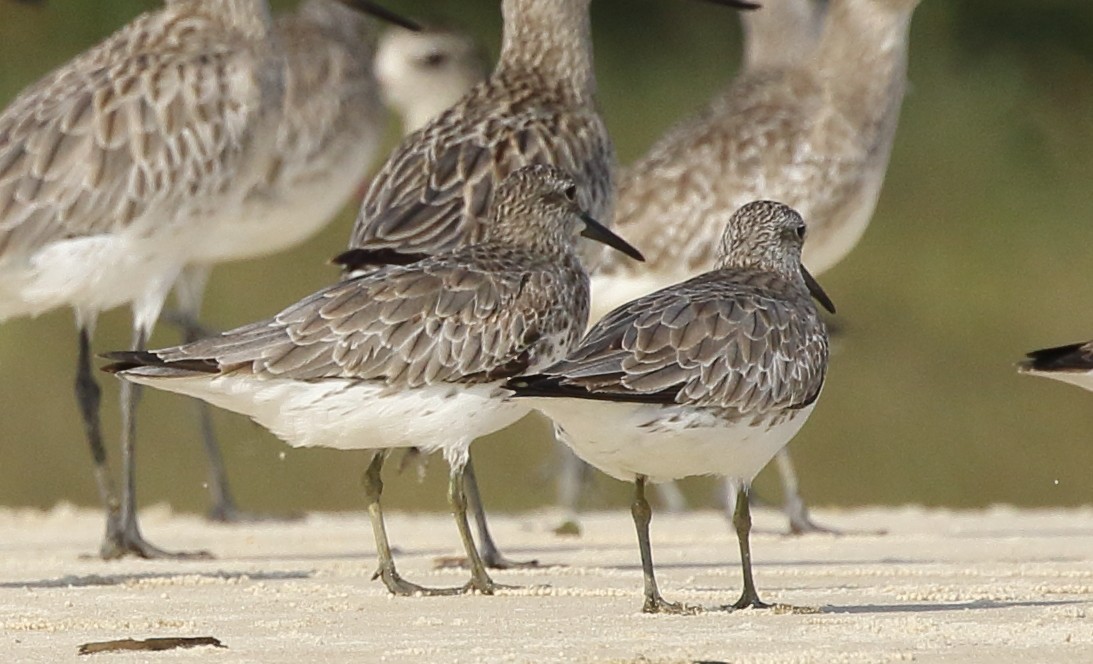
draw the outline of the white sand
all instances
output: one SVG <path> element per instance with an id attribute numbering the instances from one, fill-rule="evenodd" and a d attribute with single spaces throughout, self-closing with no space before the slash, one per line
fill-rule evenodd
<path id="1" fill-rule="evenodd" d="M 950 512 L 914 508 L 819 512 L 821 521 L 849 529 L 889 528 L 887 536 L 781 536 L 782 519 L 773 512 L 757 512 L 753 544 L 758 588 L 763 599 L 820 609 L 816 614 L 780 615 L 772 611 L 714 612 L 685 617 L 641 615 L 641 577 L 633 529 L 627 511 L 586 516 L 583 538 L 560 538 L 549 532 L 555 516 L 542 514 L 495 518 L 496 537 L 514 554 L 564 566 L 544 570 L 494 573 L 500 583 L 548 586 L 490 597 L 390 598 L 380 583 L 369 580 L 374 564 L 370 534 L 363 514 L 313 515 L 300 524 L 218 527 L 159 508 L 144 514 L 144 529 L 159 546 L 212 549 L 220 558 L 202 562 L 125 561 L 108 563 L 80 557 L 96 547 L 102 521 L 93 511 L 59 508 L 50 512 L 0 511 L 0 662 L 112 661 L 315 662 L 533 662 L 556 661 L 677 662 L 704 660 L 743 662 L 1004 662 L 1093 662 L 1093 509 L 1032 511 L 998 508 L 982 512 Z M 731 602 L 740 594 L 736 540 L 718 513 L 702 512 L 682 516 L 654 515 L 653 540 L 662 592 L 667 598 L 710 606 Z M 433 571 L 433 556 L 457 553 L 458 541 L 448 516 L 393 513 L 388 521 L 403 577 L 427 585 L 459 585 L 465 578 L 460 570 Z M 77 657 L 77 645 L 89 641 L 162 636 L 216 636 L 229 648 Z"/>

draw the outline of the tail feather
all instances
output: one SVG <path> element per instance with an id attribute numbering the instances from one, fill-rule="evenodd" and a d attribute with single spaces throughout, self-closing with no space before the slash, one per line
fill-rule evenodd
<path id="1" fill-rule="evenodd" d="M 1093 369 L 1093 343 L 1078 343 L 1032 351 L 1026 355 L 1027 359 L 1018 364 L 1021 371 L 1034 372 L 1087 371 Z"/>
<path id="2" fill-rule="evenodd" d="M 152 351 L 119 351 L 104 354 L 100 357 L 114 362 L 102 367 L 103 371 L 115 374 L 129 372 L 143 375 L 172 376 L 219 373 L 221 369 L 217 361 L 206 359 L 195 359 L 174 361 L 168 362 Z"/>

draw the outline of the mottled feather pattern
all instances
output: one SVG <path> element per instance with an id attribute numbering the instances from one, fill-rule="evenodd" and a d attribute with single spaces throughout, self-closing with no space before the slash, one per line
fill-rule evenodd
<path id="1" fill-rule="evenodd" d="M 155 352 L 163 362 L 214 360 L 223 372 L 247 372 L 260 376 L 312 380 L 335 378 L 378 380 L 399 389 L 444 383 L 486 383 L 544 367 L 560 358 L 577 340 L 588 316 L 587 279 L 573 257 L 549 260 L 518 249 L 484 243 L 448 255 L 429 258 L 410 266 L 389 266 L 365 277 L 341 282 L 300 301 L 268 321 L 250 325 L 189 345 Z"/>
<path id="2" fill-rule="evenodd" d="M 215 16 L 189 12 L 172 13 L 170 9 L 140 16 L 133 23 L 23 92 L 0 116 L 0 260 L 18 260 L 53 240 L 129 230 L 139 234 L 153 231 L 136 226 L 149 212 L 170 204 L 177 219 L 200 215 L 199 200 L 210 210 L 241 177 L 250 135 L 259 124 L 257 117 L 271 97 L 279 94 L 278 72 L 273 53 L 229 30 Z"/>
<path id="3" fill-rule="evenodd" d="M 531 383 L 547 381 L 563 392 L 576 396 L 593 394 L 610 400 L 689 404 L 737 416 L 759 415 L 807 405 L 816 399 L 824 380 L 828 350 L 824 325 L 806 292 L 773 273 L 751 270 L 713 271 L 641 298 L 610 312 L 588 332 L 577 350 Z"/>
<path id="4" fill-rule="evenodd" d="M 713 264 L 712 248 L 729 213 L 751 200 L 776 199 L 798 210 L 811 224 L 803 260 L 818 275 L 839 261 L 854 246 L 871 218 L 885 173 L 905 88 L 909 20 L 915 2 L 902 2 L 887 8 L 883 2 L 839 2 L 830 6 L 824 34 L 814 53 L 797 64 L 763 67 L 744 72 L 700 113 L 676 126 L 653 146 L 647 155 L 629 168 L 620 182 L 616 220 L 620 232 L 642 247 L 648 260 L 641 272 L 698 272 Z M 637 268 L 607 254 L 600 270 L 605 274 L 638 272 Z"/>
<path id="5" fill-rule="evenodd" d="M 366 17 L 334 0 L 311 0 L 296 12 L 279 16 L 275 24 L 275 34 L 284 53 L 286 62 L 283 111 L 276 138 L 277 160 L 265 185 L 277 188 L 281 182 L 323 176 L 330 163 L 337 163 L 343 152 L 360 149 L 359 144 L 369 140 L 364 136 L 378 133 L 377 125 L 381 123 L 382 109 L 377 84 L 371 73 L 374 38 Z"/>
<path id="6" fill-rule="evenodd" d="M 614 152 L 604 124 L 593 105 L 572 98 L 567 90 L 557 90 L 531 72 L 500 72 L 476 87 L 456 105 L 404 141 L 373 181 L 354 228 L 350 247 L 395 248 L 413 252 L 435 253 L 478 241 L 495 185 L 512 171 L 530 164 L 554 165 L 573 175 L 580 187 L 578 202 L 595 218 L 609 223 L 612 206 Z"/>

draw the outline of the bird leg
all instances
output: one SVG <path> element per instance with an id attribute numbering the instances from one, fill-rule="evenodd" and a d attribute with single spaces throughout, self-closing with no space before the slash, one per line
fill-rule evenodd
<path id="1" fill-rule="evenodd" d="M 94 475 L 100 498 L 106 513 L 106 530 L 104 542 L 120 536 L 120 504 L 116 488 L 110 474 L 102 438 L 100 414 L 101 390 L 92 373 L 90 351 L 90 334 L 87 327 L 80 325 L 78 332 L 79 341 L 78 362 L 75 384 L 75 391 L 85 430 L 85 436 L 90 447 L 94 466 Z"/>
<path id="2" fill-rule="evenodd" d="M 796 473 L 787 449 L 781 449 L 776 456 L 776 459 L 783 490 L 783 510 L 789 522 L 789 534 L 796 535 L 815 533 L 842 534 L 840 531 L 828 528 L 817 524 L 812 520 L 806 505 L 801 497 Z"/>
<path id="3" fill-rule="evenodd" d="M 399 596 L 435 596 L 460 594 L 462 588 L 433 589 L 417 585 L 402 579 L 396 569 L 384 522 L 380 500 L 383 488 L 381 472 L 385 458 L 385 451 L 378 451 L 374 455 L 363 477 L 362 481 L 367 509 L 371 523 L 378 556 L 378 568 L 371 579 L 380 578 L 391 594 Z"/>
<path id="4" fill-rule="evenodd" d="M 733 609 L 754 608 L 768 608 L 772 606 L 761 601 L 758 596 L 753 579 L 749 539 L 751 526 L 751 517 L 747 485 L 740 484 L 737 488 L 735 507 L 733 511 L 733 524 L 736 530 L 740 551 L 743 579 L 743 591 L 741 597 L 729 608 Z"/>
<path id="5" fill-rule="evenodd" d="M 455 520 L 467 557 L 471 572 L 471 579 L 464 587 L 464 592 L 477 592 L 488 595 L 493 595 L 495 590 L 506 587 L 494 583 L 487 571 L 485 565 L 476 548 L 467 518 L 467 501 L 464 476 L 466 465 L 453 465 L 450 475 L 449 486 L 449 500 Z"/>
<path id="6" fill-rule="evenodd" d="M 208 552 L 168 552 L 152 545 L 145 540 L 139 529 L 136 507 L 135 454 L 135 413 L 141 394 L 139 386 L 131 382 L 122 380 L 120 395 L 122 418 L 122 457 L 124 482 L 122 496 L 120 529 L 113 533 L 108 532 L 99 552 L 104 559 L 112 559 L 133 555 L 144 558 L 205 559 L 212 558 Z M 134 331 L 133 350 L 145 350 L 148 332 L 138 326 Z"/>
<path id="7" fill-rule="evenodd" d="M 588 466 L 576 456 L 568 446 L 560 442 L 560 432 L 555 424 L 555 449 L 560 461 L 560 466 L 557 478 L 557 504 L 564 510 L 565 516 L 563 520 L 554 530 L 555 534 L 565 536 L 580 536 L 581 530 L 578 515 L 580 500 L 589 481 Z"/>
<path id="8" fill-rule="evenodd" d="M 483 561 L 488 569 L 497 569 L 536 568 L 540 566 L 537 560 L 523 561 L 514 561 L 507 558 L 498 548 L 490 532 L 476 476 L 471 459 L 469 457 L 464 469 L 465 492 L 468 506 L 474 518 L 479 542 L 478 550 Z M 446 557 L 438 559 L 438 566 L 443 567 L 459 566 L 464 567 L 469 566 L 466 557 Z"/>
<path id="9" fill-rule="evenodd" d="M 643 613 L 666 613 L 677 614 L 694 613 L 694 609 L 683 604 L 666 602 L 660 594 L 656 583 L 649 536 L 649 525 L 651 521 L 651 509 L 645 497 L 646 477 L 638 475 L 635 481 L 635 491 L 631 509 L 636 528 L 642 564 L 644 584 L 644 598 Z"/>

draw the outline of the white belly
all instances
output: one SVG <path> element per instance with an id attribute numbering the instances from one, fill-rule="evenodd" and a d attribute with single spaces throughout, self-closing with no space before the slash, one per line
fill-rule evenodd
<path id="1" fill-rule="evenodd" d="M 219 407 L 248 416 L 294 447 L 328 447 L 340 449 L 376 449 L 417 446 L 429 451 L 443 450 L 448 463 L 465 462 L 468 447 L 473 440 L 508 426 L 527 413 L 531 405 L 502 400 L 504 396 L 495 385 L 461 387 L 440 385 L 395 392 L 375 383 L 338 379 L 307 382 L 288 379 L 263 379 L 241 374 L 172 378 L 126 375 L 135 382 L 199 398 Z"/>
<path id="2" fill-rule="evenodd" d="M 176 237 L 141 238 L 128 234 L 111 234 L 54 241 L 23 260 L 10 261 L 0 266 L 0 321 L 14 317 L 38 315 L 59 307 L 71 306 L 85 315 L 91 315 L 123 305 L 133 305 L 142 323 L 153 323 L 172 284 L 179 273 L 187 257 L 174 250 L 184 241 Z"/>
<path id="3" fill-rule="evenodd" d="M 720 475 L 748 483 L 799 430 L 811 412 L 812 406 L 791 412 L 775 425 L 731 425 L 718 418 L 685 407 L 555 398 L 526 399 L 554 421 L 564 432 L 560 437 L 583 460 L 617 479 L 631 481 L 641 474 L 653 482 L 670 481 L 694 475 Z"/>

